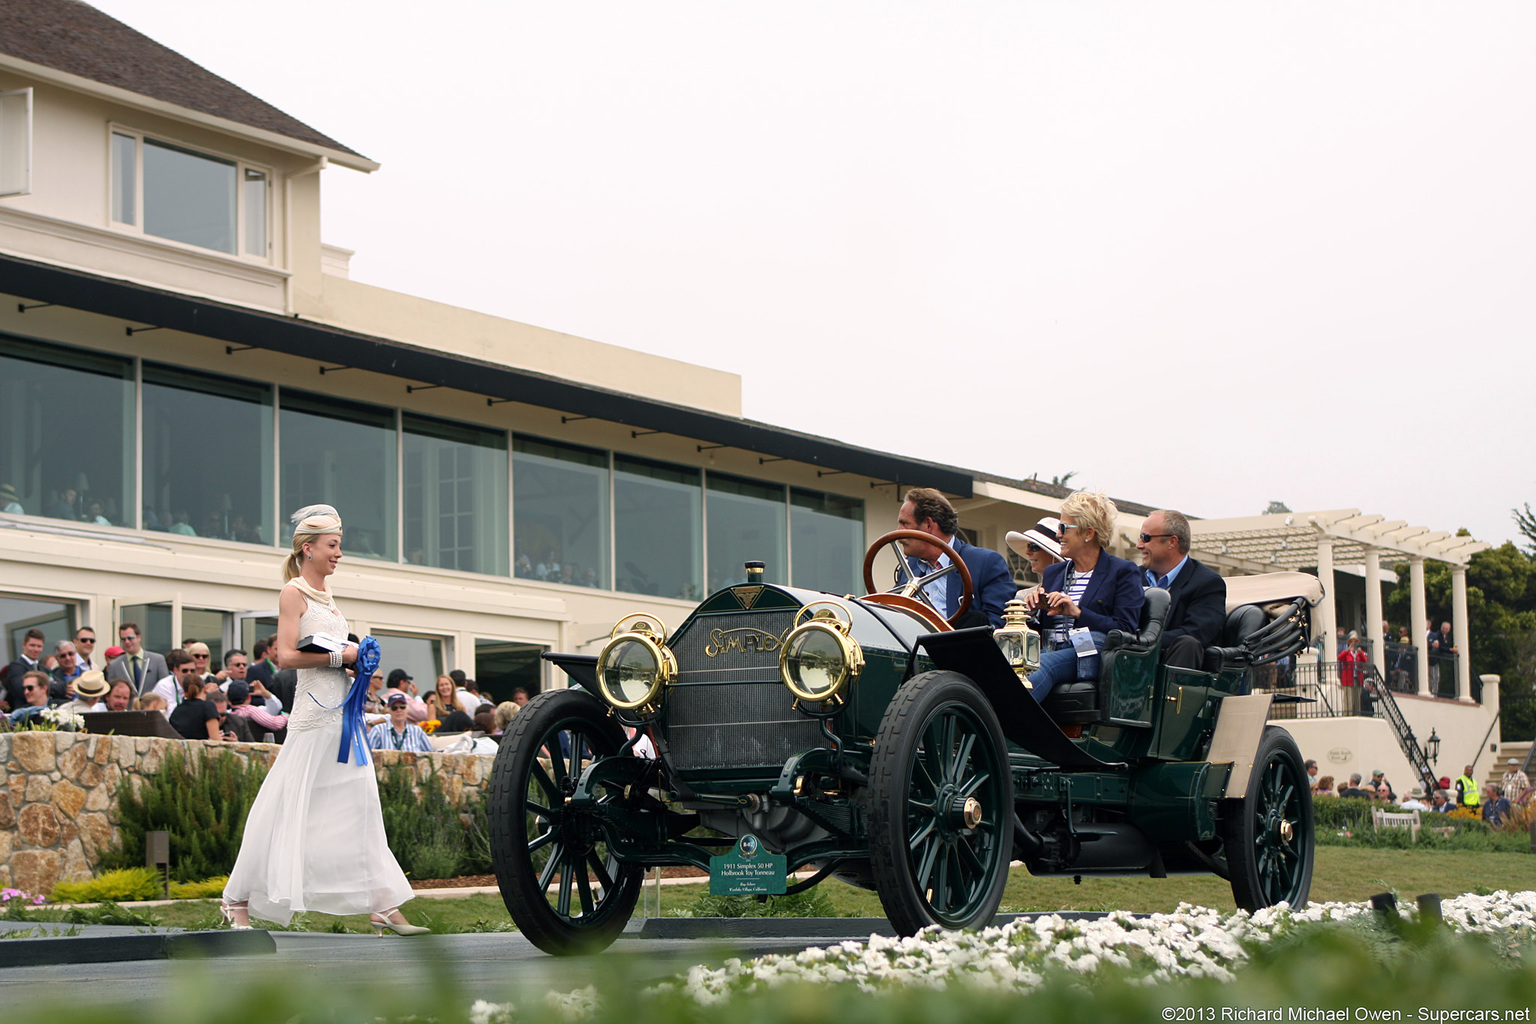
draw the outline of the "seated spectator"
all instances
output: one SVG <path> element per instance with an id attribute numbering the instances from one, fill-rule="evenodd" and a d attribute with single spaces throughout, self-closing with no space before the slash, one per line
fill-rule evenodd
<path id="1" fill-rule="evenodd" d="M 1432 811 L 1436 813 L 1448 813 L 1455 808 L 1450 802 L 1447 790 L 1444 788 L 1437 788 L 1432 797 Z"/>
<path id="2" fill-rule="evenodd" d="M 1107 496 L 1078 490 L 1064 500 L 1061 509 L 1061 548 L 1065 561 L 1047 568 L 1041 586 L 1027 592 L 1023 599 L 1028 608 L 1043 610 L 1045 634 L 1040 667 L 1030 675 L 1031 693 L 1036 701 L 1044 701 L 1052 689 L 1061 682 L 1098 679 L 1100 656 L 1110 629 L 1136 633 L 1145 598 L 1139 571 L 1133 563 L 1107 553 L 1102 546 L 1112 537 L 1118 510 Z"/>
<path id="3" fill-rule="evenodd" d="M 82 714 L 99 710 L 99 703 L 108 693 L 110 688 L 106 681 L 104 672 L 98 670 L 81 674 L 72 681 L 71 688 L 74 693 L 73 699 L 59 706 L 69 711 Z"/>
<path id="4" fill-rule="evenodd" d="M 161 695 L 151 692 L 140 696 L 133 701 L 132 709 L 137 710 L 156 710 L 168 716 L 168 707 L 165 700 Z"/>
<path id="5" fill-rule="evenodd" d="M 131 708 L 133 700 L 132 687 L 126 680 L 116 680 L 110 686 L 107 695 L 91 709 L 95 711 L 125 711 Z"/>
<path id="6" fill-rule="evenodd" d="M 227 740 L 250 743 L 256 741 L 248 722 L 244 717 L 230 714 L 231 709 L 228 695 L 214 686 L 206 695 L 204 699 L 213 705 L 217 713 L 220 735 Z"/>
<path id="7" fill-rule="evenodd" d="M 1386 798 L 1395 801 L 1396 797 L 1392 788 L 1384 776 L 1384 770 L 1377 769 L 1372 772 L 1372 777 L 1371 784 L 1375 786 L 1378 790 L 1384 789 L 1386 794 Z"/>
<path id="8" fill-rule="evenodd" d="M 440 719 L 441 723 L 437 732 L 442 733 L 448 733 L 467 732 L 473 729 L 473 720 L 462 710 L 454 709 Z"/>
<path id="9" fill-rule="evenodd" d="M 496 706 L 494 711 L 495 727 L 493 734 L 499 737 L 503 734 L 519 709 L 519 705 L 511 701 L 506 701 Z"/>
<path id="10" fill-rule="evenodd" d="M 196 674 L 190 658 L 179 667 L 185 670 L 179 674 L 182 681 L 181 701 L 171 712 L 169 718 L 171 726 L 185 738 L 191 740 L 221 740 L 218 711 L 210 701 L 203 699 L 203 681 Z M 173 657 L 180 652 L 173 651 L 168 658 Z"/>
<path id="11" fill-rule="evenodd" d="M 1421 812 L 1429 812 L 1433 807 L 1424 801 L 1425 793 L 1423 786 L 1413 786 L 1407 799 L 1398 806 L 1405 811 L 1417 810 Z"/>
<path id="12" fill-rule="evenodd" d="M 1334 790 L 1334 781 L 1332 775 L 1324 776 L 1318 779 L 1313 789 L 1314 795 L 1335 795 Z"/>
<path id="13" fill-rule="evenodd" d="M 1509 814 L 1511 809 L 1509 800 L 1505 797 L 1501 787 L 1493 783 L 1489 783 L 1484 786 L 1481 812 L 1483 820 L 1491 826 L 1496 828 L 1500 826 Z"/>
<path id="14" fill-rule="evenodd" d="M 511 701 L 515 704 L 520 707 L 527 703 L 529 696 L 528 691 L 523 686 L 515 686 L 511 695 Z"/>
<path id="15" fill-rule="evenodd" d="M 229 701 L 231 717 L 243 719 L 249 723 L 253 736 L 264 736 L 268 733 L 278 737 L 285 731 L 289 720 L 285 715 L 271 713 L 269 709 L 255 706 L 250 701 L 253 692 L 252 685 L 244 681 L 235 681 L 230 683 L 227 695 Z"/>
<path id="16" fill-rule="evenodd" d="M 455 669 L 449 675 L 455 686 L 455 699 L 457 706 L 467 714 L 473 717 L 482 701 L 479 694 L 478 687 L 474 680 L 467 678 L 467 674 L 463 670 Z"/>
<path id="17" fill-rule="evenodd" d="M 495 720 L 494 709 L 487 705 L 482 705 L 480 710 L 474 715 L 474 729 L 477 734 L 472 753 L 494 755 L 499 750 L 499 742 L 493 734 L 495 729 Z"/>
<path id="18" fill-rule="evenodd" d="M 72 641 L 64 640 L 55 643 L 54 656 L 56 667 L 51 671 L 50 692 L 50 699 L 57 702 L 72 701 L 76 696 L 74 682 L 85 670 L 79 663 L 77 650 Z"/>
<path id="19" fill-rule="evenodd" d="M 444 722 L 452 712 L 460 709 L 457 697 L 457 689 L 451 676 L 445 674 L 437 677 L 434 691 L 426 696 L 425 701 L 431 712 L 432 717 Z"/>
<path id="20" fill-rule="evenodd" d="M 369 746 L 374 749 L 385 750 L 389 749 L 429 753 L 433 749 L 429 740 L 422 728 L 407 721 L 407 697 L 397 691 L 388 698 L 387 705 L 389 721 L 374 726 L 368 733 Z"/>
<path id="21" fill-rule="evenodd" d="M 181 703 L 185 689 L 185 684 L 189 679 L 198 683 L 198 692 L 197 697 L 201 697 L 202 681 L 196 670 L 196 664 L 191 655 L 182 650 L 173 650 L 164 657 L 168 674 L 153 685 L 150 690 L 165 699 L 167 707 L 174 708 Z"/>
<path id="22" fill-rule="evenodd" d="M 49 694 L 50 678 L 48 673 L 38 669 L 23 673 L 21 689 L 24 703 L 9 714 L 8 721 L 13 728 L 29 722 L 40 716 L 42 711 L 49 706 Z"/>
<path id="23" fill-rule="evenodd" d="M 365 702 L 365 710 L 372 713 L 383 713 L 386 707 L 385 674 L 381 669 L 376 669 L 372 672 L 369 682 L 369 686 Z"/>
<path id="24" fill-rule="evenodd" d="M 1519 801 L 1526 791 L 1531 788 L 1528 776 L 1520 767 L 1520 763 L 1518 759 L 1512 757 L 1507 759 L 1508 768 L 1501 778 L 1501 786 L 1504 796 L 1511 801 Z"/>
<path id="25" fill-rule="evenodd" d="M 1361 788 L 1362 778 L 1361 773 L 1351 773 L 1347 786 L 1341 786 L 1340 796 L 1348 798 L 1364 798 L 1368 799 L 1374 794 L 1369 794 Z"/>
<path id="26" fill-rule="evenodd" d="M 13 485 L 9 483 L 0 483 L 0 511 L 6 514 L 17 515 L 25 514 L 25 510 L 19 501 L 19 497 Z"/>

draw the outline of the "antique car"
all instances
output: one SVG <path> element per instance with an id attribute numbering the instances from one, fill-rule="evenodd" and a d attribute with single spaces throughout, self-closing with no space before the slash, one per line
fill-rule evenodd
<path id="1" fill-rule="evenodd" d="M 493 860 L 500 890 L 516 926 L 538 947 L 555 955 L 591 951 L 613 942 L 631 916 L 648 868 L 683 865 L 741 879 L 744 858 L 755 857 L 745 891 L 797 893 L 830 876 L 876 891 L 892 926 L 905 935 L 934 924 L 953 929 L 985 926 L 997 912 L 1013 860 L 1035 875 L 1214 873 L 1229 880 L 1237 905 L 1250 909 L 1308 898 L 1313 862 L 1313 808 L 1304 763 L 1290 734 L 1268 723 L 1271 694 L 1249 692 L 1253 670 L 1298 652 L 1305 642 L 1309 609 L 1322 595 L 1316 578 L 1293 572 L 1246 578 L 1231 602 L 1221 646 L 1208 648 L 1202 670 L 1161 666 L 1159 638 L 1170 595 L 1149 589 L 1138 633 L 1111 633 L 1098 680 L 1061 685 L 1038 704 L 1024 677 L 1037 661 L 1039 640 L 1015 601 L 1004 627 L 956 629 L 922 600 L 927 577 L 878 593 L 872 573 L 877 553 L 911 536 L 897 530 L 874 542 L 864 560 L 865 597 L 840 596 L 767 583 L 759 563 L 748 563 L 747 583 L 728 586 L 704 600 L 673 633 L 648 613 L 621 619 L 598 655 L 547 654 L 573 684 L 537 694 L 512 720 L 494 762 L 488 800 Z M 964 562 L 948 551 L 965 591 L 957 619 L 970 603 L 972 587 Z"/>

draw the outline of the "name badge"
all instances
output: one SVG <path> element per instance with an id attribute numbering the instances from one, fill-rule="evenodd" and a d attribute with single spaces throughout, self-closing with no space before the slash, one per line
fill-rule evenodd
<path id="1" fill-rule="evenodd" d="M 1098 653 L 1089 629 L 1085 627 L 1078 627 L 1069 631 L 1069 638 L 1078 658 L 1087 657 Z"/>

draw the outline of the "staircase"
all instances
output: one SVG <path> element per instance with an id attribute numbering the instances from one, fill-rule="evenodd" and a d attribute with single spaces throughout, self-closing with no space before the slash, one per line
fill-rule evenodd
<path id="1" fill-rule="evenodd" d="M 1398 706 L 1392 692 L 1386 685 L 1376 665 L 1372 663 L 1364 666 L 1357 666 L 1355 671 L 1368 673 L 1367 683 L 1374 683 L 1375 700 L 1379 711 L 1379 716 L 1386 719 L 1398 741 L 1401 749 L 1428 792 L 1433 792 L 1438 784 L 1436 775 L 1427 755 Z"/>
<path id="2" fill-rule="evenodd" d="M 1484 765 L 1484 783 L 1500 784 L 1504 773 L 1509 767 L 1506 762 L 1512 756 L 1520 762 L 1523 770 L 1529 775 L 1533 769 L 1526 764 L 1530 758 L 1532 743 L 1528 742 L 1500 742 L 1498 753 L 1492 756 Z"/>

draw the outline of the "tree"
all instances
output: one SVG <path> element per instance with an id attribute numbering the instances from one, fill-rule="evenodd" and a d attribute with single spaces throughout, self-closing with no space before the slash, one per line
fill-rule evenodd
<path id="1" fill-rule="evenodd" d="M 1289 513 L 1293 511 L 1283 501 L 1271 500 L 1265 510 L 1263 514 L 1278 514 Z"/>
<path id="2" fill-rule="evenodd" d="M 1532 511 L 1531 504 L 1526 502 L 1523 510 L 1517 509 L 1510 510 L 1521 533 L 1531 545 L 1530 552 L 1536 557 L 1536 515 Z"/>
<path id="3" fill-rule="evenodd" d="M 1051 482 L 1055 486 L 1064 487 L 1068 486 L 1068 482 L 1073 476 L 1077 475 L 1076 471 L 1070 471 L 1065 474 L 1058 476 L 1053 476 Z"/>

